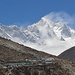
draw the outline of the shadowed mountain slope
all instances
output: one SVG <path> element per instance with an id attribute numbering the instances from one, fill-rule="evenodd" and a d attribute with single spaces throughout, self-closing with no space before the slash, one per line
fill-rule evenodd
<path id="1" fill-rule="evenodd" d="M 75 61 L 75 46 L 65 51 L 58 56 L 65 59 L 67 59 Z"/>

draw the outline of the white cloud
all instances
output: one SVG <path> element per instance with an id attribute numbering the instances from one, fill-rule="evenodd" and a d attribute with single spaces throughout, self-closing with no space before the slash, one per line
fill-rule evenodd
<path id="1" fill-rule="evenodd" d="M 64 12 L 52 12 L 47 15 L 45 16 L 44 17 L 51 20 L 55 22 L 60 22 L 58 21 L 63 22 L 73 28 L 75 28 L 75 16 L 74 15 L 70 15 Z"/>

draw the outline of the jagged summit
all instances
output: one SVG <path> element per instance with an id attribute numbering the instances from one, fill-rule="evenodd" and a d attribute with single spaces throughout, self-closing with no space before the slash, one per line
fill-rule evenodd
<path id="1" fill-rule="evenodd" d="M 50 19 L 46 17 L 42 17 L 40 21 L 32 25 L 31 25 L 24 29 L 20 29 L 16 26 L 8 26 L 0 25 L 0 36 L 10 39 L 21 44 L 24 44 L 26 46 L 32 47 L 32 48 L 46 52 L 54 55 L 58 55 L 59 54 L 65 50 L 73 46 L 75 46 L 75 30 L 72 29 L 63 22 L 59 21 L 56 22 L 51 20 L 52 19 Z"/>

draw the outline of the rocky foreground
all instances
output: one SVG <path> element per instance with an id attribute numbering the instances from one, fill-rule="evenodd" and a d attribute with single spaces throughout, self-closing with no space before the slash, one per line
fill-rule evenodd
<path id="1" fill-rule="evenodd" d="M 37 66 L 21 66 L 21 67 L 3 68 L 3 69 L 0 69 L 0 75 L 75 75 L 75 72 L 73 73 L 72 69 L 73 71 L 72 66 L 69 65 L 65 65 L 65 67 L 60 65 L 58 63 L 53 64 L 52 62 L 51 64 L 46 64 L 46 65 L 37 65 Z M 69 68 L 70 67 L 70 68 Z M 75 69 L 74 70 L 75 70 Z"/>
<path id="2" fill-rule="evenodd" d="M 59 60 L 61 59 L 55 61 L 58 61 L 55 63 L 51 63 L 42 65 L 28 66 L 22 66 L 14 67 L 4 68 L 0 68 L 0 75 L 75 75 L 75 63 L 70 61 L 68 62 L 69 61 Z"/>

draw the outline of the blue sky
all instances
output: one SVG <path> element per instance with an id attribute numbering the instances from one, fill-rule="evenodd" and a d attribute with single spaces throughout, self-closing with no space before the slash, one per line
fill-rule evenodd
<path id="1" fill-rule="evenodd" d="M 51 13 L 49 12 L 54 12 L 55 11 L 56 12 L 63 11 L 67 13 L 72 16 L 75 15 L 75 0 L 0 0 L 0 23 L 1 23 L 5 25 L 11 25 L 15 24 L 19 26 L 22 25 L 24 25 L 25 28 L 27 25 L 35 23 L 39 21 L 41 17 L 46 16 L 44 15 Z"/>

